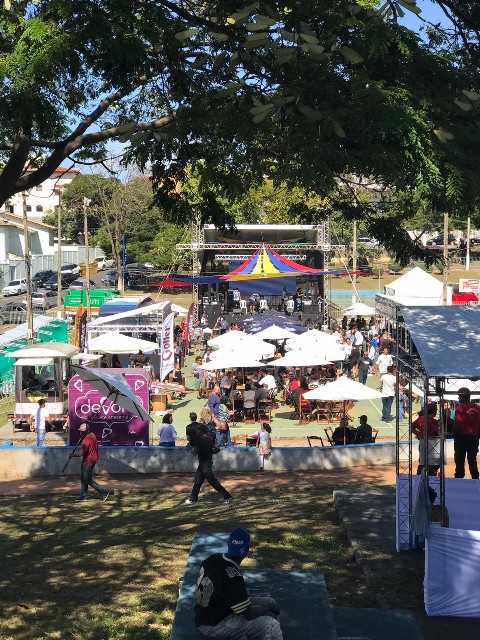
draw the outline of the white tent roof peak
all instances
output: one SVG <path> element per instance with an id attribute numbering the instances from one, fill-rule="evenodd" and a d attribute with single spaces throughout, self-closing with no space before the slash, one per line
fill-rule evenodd
<path id="1" fill-rule="evenodd" d="M 389 284 L 385 286 L 385 296 L 386 296 L 402 304 L 410 306 L 422 306 L 439 305 L 443 304 L 443 285 L 439 280 L 419 267 L 415 267 L 410 270 Z"/>

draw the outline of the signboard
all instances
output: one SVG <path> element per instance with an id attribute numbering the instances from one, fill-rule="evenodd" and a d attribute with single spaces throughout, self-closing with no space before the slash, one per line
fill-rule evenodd
<path id="1" fill-rule="evenodd" d="M 82 423 L 87 422 L 97 438 L 100 445 L 107 446 L 149 446 L 149 432 L 148 423 L 136 415 L 130 413 L 117 404 L 105 399 L 105 394 L 101 393 L 84 381 L 76 374 L 69 382 L 68 388 L 69 396 L 70 442 L 75 443 L 79 440 L 78 428 Z M 123 375 L 125 380 L 145 409 L 149 411 L 149 395 L 147 377 L 147 372 L 142 369 L 101 369 L 105 371 Z"/>
<path id="2" fill-rule="evenodd" d="M 480 287 L 480 279 L 470 279 L 460 278 L 459 281 L 459 292 L 469 292 L 479 295 Z"/>

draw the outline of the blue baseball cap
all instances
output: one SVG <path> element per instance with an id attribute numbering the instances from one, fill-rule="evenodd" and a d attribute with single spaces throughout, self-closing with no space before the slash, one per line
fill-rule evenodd
<path id="1" fill-rule="evenodd" d="M 250 536 L 249 532 L 242 528 L 237 528 L 230 533 L 228 544 L 228 555 L 234 557 L 242 558 L 247 556 L 249 551 L 250 541 Z"/>

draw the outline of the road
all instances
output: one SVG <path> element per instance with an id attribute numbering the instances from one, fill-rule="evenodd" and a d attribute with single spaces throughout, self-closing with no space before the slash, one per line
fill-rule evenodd
<path id="1" fill-rule="evenodd" d="M 4 296 L 0 293 L 0 309 L 9 303 L 22 302 L 24 301 L 26 297 L 25 294 L 16 295 L 12 296 Z M 96 274 L 91 276 L 90 278 L 100 289 L 101 283 L 101 279 L 106 272 L 107 271 L 101 271 Z M 18 324 L 4 324 L 0 326 L 0 334 L 1 334 L 10 329 L 14 328 Z M 58 307 L 50 307 L 49 312 L 55 311 Z M 62 290 L 62 301 L 63 299 L 63 294 L 66 289 Z M 43 288 L 39 287 L 39 291 Z"/>

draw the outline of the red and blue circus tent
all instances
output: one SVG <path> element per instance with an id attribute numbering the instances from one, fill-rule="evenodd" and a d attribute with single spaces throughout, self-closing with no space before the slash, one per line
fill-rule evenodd
<path id="1" fill-rule="evenodd" d="M 322 277 L 350 273 L 346 270 L 330 271 L 309 267 L 295 262 L 284 257 L 263 243 L 248 259 L 225 274 L 220 276 L 176 277 L 177 281 L 194 284 L 212 284 L 224 282 L 238 283 L 238 287 L 244 295 L 255 292 L 274 295 L 281 293 L 281 289 L 286 284 L 288 289 L 293 292 L 296 286 L 295 277 L 307 276 Z M 288 279 L 283 281 L 283 277 Z M 252 281 L 250 285 L 246 283 Z"/>

